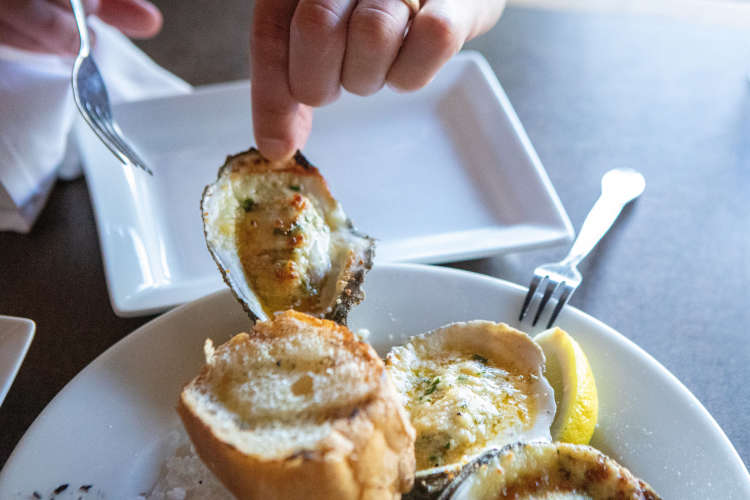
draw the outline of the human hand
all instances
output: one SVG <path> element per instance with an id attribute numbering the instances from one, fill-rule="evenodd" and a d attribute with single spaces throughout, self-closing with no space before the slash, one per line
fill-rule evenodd
<path id="1" fill-rule="evenodd" d="M 312 121 L 312 106 L 320 106 L 336 99 L 342 86 L 353 94 L 370 95 L 386 84 L 398 90 L 409 91 L 421 88 L 433 78 L 441 66 L 460 49 L 466 41 L 488 30 L 496 23 L 504 8 L 505 0 L 427 0 L 412 20 L 405 0 L 256 0 L 251 37 L 252 98 L 253 119 L 256 141 L 261 152 L 270 159 L 280 159 L 290 155 L 304 144 L 309 134 Z"/>
<path id="2" fill-rule="evenodd" d="M 71 8 L 68 0 L 0 0 L 0 43 L 31 51 L 54 53 L 64 55 L 76 54 L 79 46 L 79 38 Z M 145 38 L 155 35 L 161 29 L 162 19 L 160 11 L 152 4 L 146 0 L 82 0 L 86 13 L 96 15 L 105 22 L 117 28 L 128 36 L 136 38 Z"/>

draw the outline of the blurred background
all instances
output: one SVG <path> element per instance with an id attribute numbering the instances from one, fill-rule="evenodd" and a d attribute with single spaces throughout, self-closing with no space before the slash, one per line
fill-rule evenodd
<path id="1" fill-rule="evenodd" d="M 187 4 L 179 0 L 151 0 L 164 12 L 164 30 L 154 39 L 135 42 L 160 64 L 194 85 L 199 85 L 248 78 L 249 27 L 253 4 L 253 0 L 224 0 L 217 2 L 210 0 L 192 0 Z M 619 13 L 633 17 L 662 17 L 703 24 L 750 29 L 750 0 L 508 0 L 508 6 L 512 8 L 533 8 L 598 13 Z M 514 22 L 503 18 L 493 32 L 502 31 L 504 26 Z M 468 46 L 481 48 L 486 42 L 480 40 Z M 548 25 L 539 29 L 550 29 Z"/>

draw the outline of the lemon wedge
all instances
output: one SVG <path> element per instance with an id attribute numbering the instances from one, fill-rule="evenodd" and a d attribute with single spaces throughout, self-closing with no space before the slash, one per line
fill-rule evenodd
<path id="1" fill-rule="evenodd" d="M 542 349 L 546 357 L 545 375 L 554 390 L 557 410 L 551 429 L 551 433 L 553 440 L 576 444 L 588 444 L 594 432 L 598 417 L 598 398 L 594 376 L 587 358 L 580 346 L 569 334 L 559 328 L 552 328 L 537 335 L 534 339 Z"/>

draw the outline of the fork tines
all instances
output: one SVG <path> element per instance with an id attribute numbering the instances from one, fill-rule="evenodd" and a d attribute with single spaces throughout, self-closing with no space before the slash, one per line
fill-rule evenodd
<path id="1" fill-rule="evenodd" d="M 122 131 L 113 117 L 108 94 L 104 82 L 96 64 L 90 54 L 86 39 L 82 36 L 82 48 L 73 66 L 73 73 L 71 78 L 74 100 L 82 116 L 91 128 L 109 150 L 125 165 L 139 168 L 151 175 L 153 174 L 141 157 L 131 146 L 125 138 Z M 82 22 L 85 30 L 85 21 Z"/>
<path id="2" fill-rule="evenodd" d="M 88 101 L 79 103 L 77 99 L 77 104 L 85 110 L 84 117 L 92 129 L 105 145 L 123 164 L 139 168 L 151 175 L 154 175 L 152 171 L 135 151 L 130 147 L 117 123 L 113 120 L 111 112 L 108 108 L 97 105 L 93 105 Z"/>
<path id="3" fill-rule="evenodd" d="M 565 305 L 575 289 L 569 285 L 564 281 L 560 282 L 552 279 L 547 275 L 539 275 L 535 274 L 533 277 L 529 286 L 529 290 L 525 297 L 519 318 L 522 322 L 529 312 L 534 298 L 537 294 L 537 290 L 544 290 L 532 323 L 534 327 L 540 318 L 547 304 L 553 296 L 557 296 L 555 307 L 547 324 L 547 328 L 551 327 L 562 309 Z"/>

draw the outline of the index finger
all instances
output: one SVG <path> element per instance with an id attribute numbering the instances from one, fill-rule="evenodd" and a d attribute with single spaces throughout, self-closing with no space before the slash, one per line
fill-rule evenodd
<path id="1" fill-rule="evenodd" d="M 86 13 L 97 15 L 102 21 L 115 27 L 129 37 L 140 38 L 148 38 L 158 33 L 162 25 L 162 15 L 158 8 L 147 0 L 82 0 L 83 5 Z M 70 0 L 48 0 L 69 11 L 71 10 Z"/>
<path id="2" fill-rule="evenodd" d="M 312 116 L 311 109 L 296 101 L 291 94 L 288 74 L 290 25 L 298 0 L 257 0 L 255 5 L 252 25 L 251 46 L 252 109 L 255 138 L 259 149 L 263 155 L 272 160 L 282 159 L 289 156 L 303 144 L 309 134 Z"/>
<path id="3" fill-rule="evenodd" d="M 140 38 L 148 38 L 154 36 L 160 31 L 163 21 L 161 12 L 157 7 L 147 0 L 100 0 L 100 4 L 96 14 L 105 22 L 117 28 L 129 37 Z"/>

